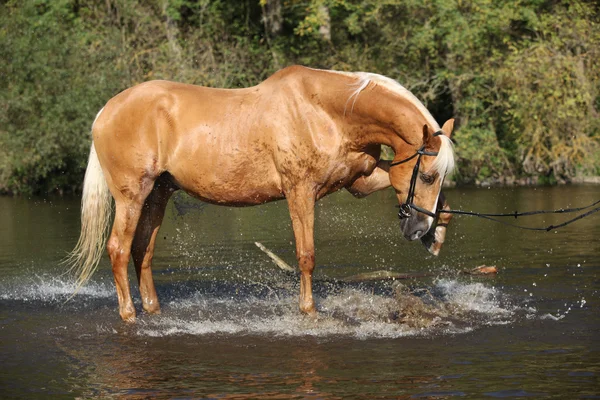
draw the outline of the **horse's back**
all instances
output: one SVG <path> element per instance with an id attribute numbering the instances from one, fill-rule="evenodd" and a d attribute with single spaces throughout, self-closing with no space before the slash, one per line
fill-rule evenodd
<path id="1" fill-rule="evenodd" d="M 211 202 L 231 204 L 257 204 L 282 196 L 279 177 L 273 163 L 270 131 L 265 123 L 259 121 L 265 117 L 257 108 L 260 104 L 260 88 L 252 88 L 231 90 L 210 88 L 167 81 L 150 81 L 138 85 L 124 91 L 109 101 L 95 123 L 93 130 L 94 142 L 103 168 L 115 179 L 125 171 L 133 175 L 146 175 L 156 177 L 165 172 L 169 172 L 176 184 L 192 194 Z"/>

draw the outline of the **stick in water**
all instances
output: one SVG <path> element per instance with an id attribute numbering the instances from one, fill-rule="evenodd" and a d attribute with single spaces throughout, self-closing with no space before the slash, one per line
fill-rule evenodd
<path id="1" fill-rule="evenodd" d="M 368 281 L 389 280 L 410 279 L 436 276 L 436 274 L 430 272 L 412 273 L 400 273 L 380 270 L 361 274 L 354 275 L 349 277 L 339 279 L 340 281 L 347 282 L 357 282 Z M 255 242 L 256 246 L 271 258 L 271 259 L 281 270 L 288 272 L 296 272 L 296 269 L 288 264 L 283 260 L 272 252 L 259 242 Z M 497 273 L 497 268 L 494 266 L 487 266 L 483 265 L 470 270 L 463 270 L 458 272 L 467 275 L 491 275 Z"/>
<path id="2" fill-rule="evenodd" d="M 284 261 L 279 257 L 269 250 L 259 242 L 255 242 L 255 245 L 271 258 L 272 260 L 278 267 L 287 272 L 296 272 L 296 269 L 291 266 Z"/>

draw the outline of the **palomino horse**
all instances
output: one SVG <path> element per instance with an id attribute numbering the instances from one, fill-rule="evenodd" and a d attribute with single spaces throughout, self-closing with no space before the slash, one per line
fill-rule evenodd
<path id="1" fill-rule="evenodd" d="M 82 205 L 82 229 L 79 241 L 71 256 L 71 264 L 77 271 L 79 287 L 86 282 L 97 267 L 106 241 L 116 284 L 120 315 L 124 321 L 134 321 L 135 315 L 127 274 L 128 260 L 133 257 L 144 311 L 155 314 L 160 310 L 151 272 L 154 245 L 167 203 L 173 192 L 180 189 L 206 202 L 230 206 L 249 206 L 286 198 L 291 217 L 301 278 L 299 303 L 301 312 L 315 313 L 312 291 L 312 275 L 315 264 L 313 231 L 315 202 L 324 196 L 344 187 L 355 195 L 362 196 L 392 185 L 402 206 L 401 232 L 409 240 L 421 239 L 433 225 L 443 179 L 454 167 L 454 155 L 450 136 L 454 124 L 451 119 L 441 128 L 418 99 L 394 80 L 376 74 L 327 71 L 296 66 L 283 69 L 255 87 L 231 90 L 209 88 L 164 81 L 146 82 L 124 91 L 110 100 L 98 114 L 92 128 L 93 140 L 84 182 Z M 390 146 L 395 152 L 394 163 L 378 163 L 381 143 Z M 115 215 L 112 230 L 107 242 L 108 225 L 111 209 L 111 194 L 115 202 Z"/>

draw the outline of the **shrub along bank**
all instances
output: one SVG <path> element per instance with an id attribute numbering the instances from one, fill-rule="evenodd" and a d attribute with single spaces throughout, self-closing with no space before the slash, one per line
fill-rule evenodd
<path id="1" fill-rule="evenodd" d="M 440 123 L 453 116 L 458 120 L 455 136 L 460 165 L 454 179 L 459 183 L 516 181 L 545 182 L 568 181 L 576 177 L 600 175 L 600 94 L 600 36 L 598 4 L 592 1 L 511 0 L 250 0 L 236 1 L 214 0 L 9 0 L 0 7 L 1 100 L 0 113 L 0 191 L 7 193 L 79 192 L 90 144 L 89 129 L 95 115 L 110 97 L 130 86 L 151 79 L 167 79 L 208 86 L 233 88 L 254 85 L 284 66 L 295 64 L 342 70 L 376 72 L 394 78 L 418 95 Z"/>

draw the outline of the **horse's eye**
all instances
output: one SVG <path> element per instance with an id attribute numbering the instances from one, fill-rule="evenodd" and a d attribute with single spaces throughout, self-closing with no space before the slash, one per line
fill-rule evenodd
<path id="1" fill-rule="evenodd" d="M 423 173 L 420 176 L 421 179 L 424 183 L 429 184 L 433 184 L 434 180 L 435 182 L 435 176 Z"/>

